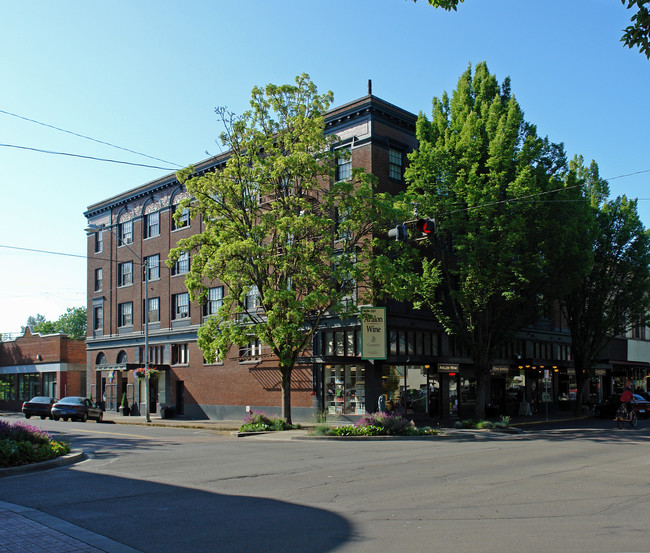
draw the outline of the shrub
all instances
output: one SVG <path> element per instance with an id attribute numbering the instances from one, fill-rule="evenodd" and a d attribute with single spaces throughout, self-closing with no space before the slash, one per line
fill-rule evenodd
<path id="1" fill-rule="evenodd" d="M 54 441 L 48 433 L 36 427 L 21 423 L 12 424 L 0 420 L 0 467 L 7 467 L 18 466 L 50 459 L 69 453 L 70 447 L 68 443 Z"/>
<path id="2" fill-rule="evenodd" d="M 510 417 L 506 416 L 502 416 L 500 422 L 495 422 L 484 420 L 478 421 L 471 419 L 462 420 L 454 422 L 454 427 L 459 429 L 468 428 L 488 429 L 499 428 L 505 428 L 509 427 Z"/>
<path id="3" fill-rule="evenodd" d="M 251 411 L 244 421 L 243 425 L 239 429 L 240 432 L 280 431 L 288 430 L 297 428 L 297 426 L 289 424 L 284 418 L 272 417 L 263 412 Z"/>
<path id="4" fill-rule="evenodd" d="M 340 426 L 327 429 L 320 428 L 312 434 L 336 436 L 413 436 L 437 434 L 437 431 L 430 428 L 419 428 L 410 420 L 401 416 L 382 412 L 378 412 L 367 415 L 362 418 L 354 425 Z"/>

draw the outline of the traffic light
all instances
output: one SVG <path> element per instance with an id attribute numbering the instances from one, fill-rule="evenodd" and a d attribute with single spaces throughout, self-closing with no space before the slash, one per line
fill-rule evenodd
<path id="1" fill-rule="evenodd" d="M 405 241 L 407 238 L 407 230 L 406 225 L 400 224 L 393 228 L 388 231 L 388 237 L 393 238 L 397 241 Z"/>
<path id="2" fill-rule="evenodd" d="M 435 229 L 435 221 L 432 219 L 418 219 L 416 223 L 416 229 L 422 233 L 427 236 L 433 236 Z"/>

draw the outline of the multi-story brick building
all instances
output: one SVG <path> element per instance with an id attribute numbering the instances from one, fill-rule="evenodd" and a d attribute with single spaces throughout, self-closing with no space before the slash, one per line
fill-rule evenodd
<path id="1" fill-rule="evenodd" d="M 280 377 L 276 362 L 259 342 L 235 351 L 221 362 L 207 365 L 196 342 L 198 326 L 219 307 L 224 290 L 215 282 L 204 305 L 191 304 L 184 282 L 191 259 L 182 256 L 171 270 L 164 263 L 177 241 L 203 229 L 201 217 L 176 224 L 172 217 L 178 204 L 188 194 L 172 174 L 90 206 L 85 214 L 90 225 L 104 229 L 88 236 L 88 324 L 87 357 L 89 395 L 105 399 L 108 409 L 116 409 L 123 395 L 142 412 L 145 402 L 143 385 L 133 377 L 133 369 L 144 366 L 145 333 L 148 339 L 150 361 L 160 372 L 150 383 L 150 406 L 154 413 L 160 405 L 173 406 L 177 414 L 197 418 L 242 418 L 249 408 L 279 414 L 281 404 Z M 446 336 L 430 314 L 396 302 L 387 302 L 387 359 L 363 359 L 361 355 L 361 326 L 358 321 L 327 320 L 314 339 L 313 348 L 294 371 L 292 391 L 293 419 L 306 421 L 320 411 L 339 418 L 376 411 L 379 396 L 386 393 L 412 412 L 444 417 L 472 413 L 476 387 L 472 361 L 451 336 Z M 332 110 L 326 116 L 326 132 L 339 136 L 338 147 L 350 149 L 350 161 L 338 168 L 340 178 L 354 167 L 362 167 L 377 177 L 377 190 L 397 193 L 404 188 L 403 175 L 408 153 L 416 147 L 415 115 L 370 95 Z M 540 402 L 547 392 L 556 408 L 561 397 L 570 398 L 572 388 L 570 338 L 557 316 L 522 330 L 494 364 L 489 402 L 497 413 L 514 413 L 523 389 L 533 402 Z M 213 171 L 226 162 L 227 153 L 196 164 L 197 173 Z M 596 388 L 600 397 L 604 386 L 601 377 Z M 145 314 L 149 321 L 147 334 L 144 326 Z M 146 280 L 141 268 L 147 266 Z M 602 369 L 612 371 L 613 363 Z"/>
<path id="2" fill-rule="evenodd" d="M 42 335 L 32 333 L 28 326 L 23 335 L 11 341 L 0 341 L 0 410 L 20 410 L 22 403 L 38 395 L 44 395 L 59 399 L 67 395 L 85 395 L 87 386 L 86 375 L 86 346 L 83 340 L 74 340 L 63 334 Z"/>

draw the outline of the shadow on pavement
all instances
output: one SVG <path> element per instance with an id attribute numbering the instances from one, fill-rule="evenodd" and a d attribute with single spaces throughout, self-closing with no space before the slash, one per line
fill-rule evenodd
<path id="1" fill-rule="evenodd" d="M 33 495 L 27 502 L 23 479 L 5 479 L 0 497 L 5 501 L 30 507 L 143 551 L 162 553 L 184 551 L 211 553 L 215 551 L 243 552 L 260 551 L 268 552 L 307 551 L 314 553 L 326 553 L 353 539 L 353 528 L 346 519 L 329 511 L 266 498 L 219 494 L 152 482 L 61 469 L 30 476 L 30 486 L 39 490 L 39 478 L 47 479 L 47 484 L 41 484 L 49 493 Z"/>

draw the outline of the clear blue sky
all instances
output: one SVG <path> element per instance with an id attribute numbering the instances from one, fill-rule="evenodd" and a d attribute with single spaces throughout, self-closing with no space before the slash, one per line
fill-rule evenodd
<path id="1" fill-rule="evenodd" d="M 649 88 L 650 60 L 618 42 L 631 14 L 616 0 L 467 0 L 455 14 L 433 9 L 423 0 L 415 4 L 410 0 L 115 0 L 107 2 L 33 0 L 3 4 L 0 109 L 165 160 L 155 161 L 0 113 L 0 143 L 167 167 L 172 170 L 220 152 L 215 140 L 220 132 L 213 109 L 224 105 L 239 113 L 247 108 L 252 86 L 292 82 L 295 75 L 307 72 L 322 91 L 333 90 L 337 106 L 367 94 L 367 80 L 372 78 L 374 95 L 413 112 L 430 112 L 431 98 L 454 90 L 458 77 L 469 65 L 484 61 L 501 82 L 509 74 L 513 91 L 529 120 L 554 142 L 564 142 L 568 154 L 597 160 L 602 176 L 610 179 L 612 194 L 638 198 L 644 225 L 650 226 Z M 69 307 L 86 305 L 85 208 L 94 203 L 157 178 L 171 171 L 123 165 L 0 147 L 0 160 L 3 204 L 0 219 L 0 245 L 70 254 L 56 255 L 0 247 L 0 333 L 18 332 L 28 316 L 40 313 L 54 321 Z"/>

